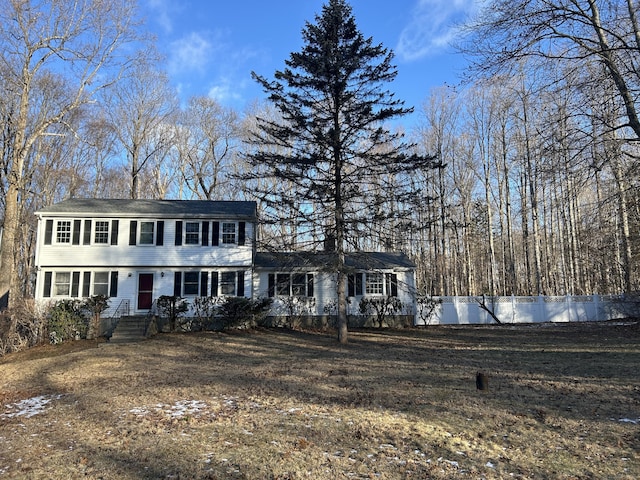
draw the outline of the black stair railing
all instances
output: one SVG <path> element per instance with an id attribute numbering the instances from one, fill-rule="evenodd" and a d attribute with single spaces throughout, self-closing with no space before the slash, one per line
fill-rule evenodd
<path id="1" fill-rule="evenodd" d="M 107 318 L 106 332 L 105 333 L 107 337 L 111 337 L 118 324 L 119 321 L 122 316 L 130 316 L 130 300 L 126 299 L 123 299 L 116 308 L 111 316 Z"/>

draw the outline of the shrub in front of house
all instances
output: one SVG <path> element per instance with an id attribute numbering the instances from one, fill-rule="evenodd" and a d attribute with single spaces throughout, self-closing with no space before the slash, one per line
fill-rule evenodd
<path id="1" fill-rule="evenodd" d="M 189 305 L 187 301 L 181 297 L 175 296 L 162 295 L 157 300 L 157 307 L 160 317 L 169 319 L 169 327 L 170 331 L 175 331 L 177 326 L 181 325 L 182 319 L 189 310 Z"/>
<path id="2" fill-rule="evenodd" d="M 50 343 L 55 344 L 61 343 L 67 340 L 77 340 L 86 338 L 88 327 L 88 320 L 84 314 L 85 308 L 85 302 L 78 300 L 66 299 L 57 302 L 50 310 L 47 324 Z"/>
<path id="3" fill-rule="evenodd" d="M 223 329 L 236 328 L 250 328 L 262 325 L 269 311 L 272 302 L 272 298 L 261 298 L 253 299 L 242 297 L 226 297 L 224 301 L 217 306 L 217 316 L 221 319 Z"/>

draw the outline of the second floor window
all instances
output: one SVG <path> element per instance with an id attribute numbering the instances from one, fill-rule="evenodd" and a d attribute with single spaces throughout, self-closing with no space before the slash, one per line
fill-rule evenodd
<path id="1" fill-rule="evenodd" d="M 200 242 L 199 234 L 200 232 L 200 222 L 186 222 L 185 227 L 185 245 L 198 245 Z"/>
<path id="2" fill-rule="evenodd" d="M 222 225 L 222 244 L 232 244 L 236 243 L 236 223 L 231 223 L 224 222 Z"/>
<path id="3" fill-rule="evenodd" d="M 60 221 L 57 223 L 56 236 L 56 243 L 70 243 L 71 239 L 71 221 Z"/>
<path id="4" fill-rule="evenodd" d="M 140 222 L 140 233 L 139 244 L 144 245 L 153 245 L 154 241 L 154 222 Z"/>
<path id="5" fill-rule="evenodd" d="M 95 226 L 94 243 L 99 244 L 109 244 L 109 221 L 96 221 Z"/>

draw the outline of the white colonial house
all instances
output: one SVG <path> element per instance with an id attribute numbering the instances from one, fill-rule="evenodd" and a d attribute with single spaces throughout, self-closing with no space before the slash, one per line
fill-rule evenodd
<path id="1" fill-rule="evenodd" d="M 70 199 L 37 211 L 38 229 L 35 263 L 37 272 L 35 291 L 36 300 L 44 302 L 72 298 L 84 298 L 100 294 L 110 297 L 109 308 L 103 315 L 143 315 L 149 312 L 155 302 L 161 295 L 178 296 L 183 298 L 241 296 L 249 298 L 274 297 L 272 312 L 273 317 L 295 314 L 322 317 L 335 316 L 335 274 L 330 272 L 335 259 L 331 253 L 276 253 L 256 252 L 257 211 L 256 202 L 237 201 L 89 199 Z M 402 304 L 402 314 L 415 320 L 414 278 L 415 266 L 404 254 L 386 253 L 360 253 L 347 255 L 348 278 L 349 314 L 359 315 L 358 304 L 363 297 L 398 297 Z"/>

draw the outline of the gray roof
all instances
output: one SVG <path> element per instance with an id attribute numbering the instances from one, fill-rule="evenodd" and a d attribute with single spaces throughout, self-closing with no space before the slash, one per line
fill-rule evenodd
<path id="1" fill-rule="evenodd" d="M 330 271 L 337 262 L 337 257 L 335 253 L 325 252 L 256 252 L 255 263 L 256 268 L 271 269 L 296 269 L 305 270 L 314 269 Z M 345 263 L 347 268 L 351 270 L 403 269 L 415 269 L 416 265 L 403 253 L 399 252 L 355 252 L 345 254 Z"/>
<path id="2" fill-rule="evenodd" d="M 73 198 L 44 208 L 35 213 L 45 216 L 75 215 L 80 216 L 148 216 L 172 218 L 192 217 L 221 218 L 240 218 L 254 220 L 257 215 L 256 202 L 248 201 L 220 201 L 198 200 L 145 200 L 139 199 L 135 200 L 129 199 L 81 199 Z"/>

